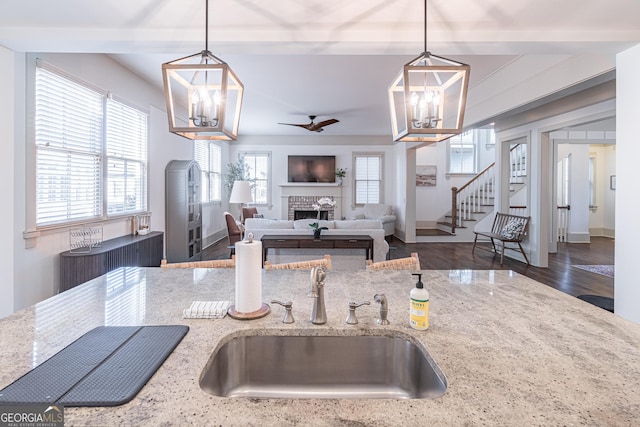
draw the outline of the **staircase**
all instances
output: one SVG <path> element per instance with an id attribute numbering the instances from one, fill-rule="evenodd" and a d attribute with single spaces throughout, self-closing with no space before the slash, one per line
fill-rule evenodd
<path id="1" fill-rule="evenodd" d="M 416 239 L 420 241 L 455 241 L 466 242 L 473 241 L 474 237 L 473 228 L 479 221 L 493 213 L 496 186 L 495 177 L 495 162 L 488 166 L 460 188 L 452 187 L 451 209 L 437 221 L 437 236 L 421 236 Z M 510 151 L 510 192 L 512 197 L 526 186 L 526 146 L 522 144 L 515 144 Z M 509 213 L 520 215 L 526 215 L 527 207 L 520 205 L 511 205 Z"/>

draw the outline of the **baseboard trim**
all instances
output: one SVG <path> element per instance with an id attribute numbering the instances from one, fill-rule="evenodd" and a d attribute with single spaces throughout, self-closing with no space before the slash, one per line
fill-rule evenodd
<path id="1" fill-rule="evenodd" d="M 567 239 L 568 243 L 590 243 L 590 239 L 591 235 L 590 233 L 582 232 L 580 233 L 568 233 L 567 235 Z"/>

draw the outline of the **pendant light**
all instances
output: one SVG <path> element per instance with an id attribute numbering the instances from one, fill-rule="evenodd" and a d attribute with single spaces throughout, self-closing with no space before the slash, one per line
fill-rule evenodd
<path id="1" fill-rule="evenodd" d="M 431 54 L 427 49 L 427 0 L 424 0 L 424 50 L 422 54 L 405 65 L 400 73 L 393 81 L 388 90 L 394 141 L 421 142 L 433 143 L 447 139 L 462 132 L 463 121 L 467 95 L 470 66 L 456 61 Z"/>
<path id="2" fill-rule="evenodd" d="M 192 140 L 237 140 L 238 129 L 244 86 L 227 63 L 213 55 L 208 48 L 208 35 L 209 1 L 206 0 L 205 33 L 205 49 L 198 53 L 163 64 L 162 68 L 165 94 L 169 124 L 169 131 Z"/>

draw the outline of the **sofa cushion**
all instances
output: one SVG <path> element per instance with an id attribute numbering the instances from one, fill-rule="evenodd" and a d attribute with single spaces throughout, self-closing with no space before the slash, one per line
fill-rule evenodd
<path id="1" fill-rule="evenodd" d="M 260 218 L 247 218 L 245 221 L 245 227 L 247 230 L 254 229 L 293 229 L 294 226 L 293 221 L 287 220 L 279 220 Z"/>
<path id="2" fill-rule="evenodd" d="M 371 219 L 375 219 L 384 216 L 388 215 L 392 215 L 393 213 L 391 205 L 379 204 L 365 204 L 363 207 L 363 212 L 366 218 Z"/>
<path id="3" fill-rule="evenodd" d="M 327 229 L 335 229 L 334 221 L 321 220 L 319 221 L 316 219 L 301 219 L 293 221 L 293 228 L 296 229 L 307 230 L 311 230 L 310 224 L 318 222 L 320 227 L 327 227 Z"/>
<path id="4" fill-rule="evenodd" d="M 383 228 L 381 221 L 373 219 L 363 219 L 361 220 L 347 220 L 335 221 L 335 229 L 378 229 Z"/>

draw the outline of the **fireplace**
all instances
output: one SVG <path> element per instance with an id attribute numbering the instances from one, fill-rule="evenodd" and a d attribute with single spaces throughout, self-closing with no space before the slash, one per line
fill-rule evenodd
<path id="1" fill-rule="evenodd" d="M 328 220 L 330 221 L 341 218 L 342 193 L 343 187 L 333 184 L 324 184 L 318 183 L 311 185 L 290 184 L 280 185 L 282 190 L 281 199 L 281 218 L 290 220 L 294 220 L 294 213 L 297 209 L 302 211 L 306 210 L 314 212 L 312 218 L 317 218 L 317 211 L 313 208 L 321 198 L 328 198 L 335 202 L 336 206 L 324 205 L 321 206 L 321 210 L 326 210 L 328 213 Z"/>
<path id="2" fill-rule="evenodd" d="M 294 220 L 305 219 L 318 219 L 318 211 L 314 210 L 303 210 L 296 209 L 294 212 Z M 320 220 L 329 220 L 329 210 L 320 210 Z"/>

